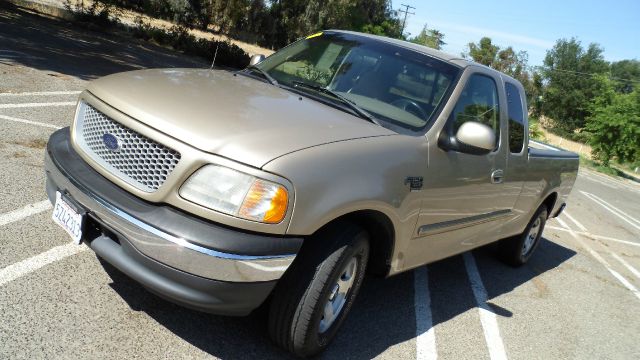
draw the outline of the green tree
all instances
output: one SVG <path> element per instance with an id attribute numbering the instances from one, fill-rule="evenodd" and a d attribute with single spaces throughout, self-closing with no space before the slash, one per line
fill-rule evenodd
<path id="1" fill-rule="evenodd" d="M 600 95 L 595 98 L 592 106 L 592 115 L 587 119 L 586 130 L 589 136 L 589 143 L 592 147 L 592 155 L 606 166 L 609 166 L 611 160 L 615 159 L 620 163 L 640 161 L 640 92 L 636 91 L 627 94 L 617 93 L 614 90 L 616 84 L 603 75 L 597 79 L 603 84 Z"/>
<path id="2" fill-rule="evenodd" d="M 477 44 L 472 42 L 468 44 L 468 48 L 467 51 L 462 53 L 462 57 L 469 58 L 476 62 L 487 66 L 492 67 L 495 63 L 499 49 L 499 47 L 493 44 L 491 39 L 488 37 L 483 37 Z"/>
<path id="3" fill-rule="evenodd" d="M 602 89 L 602 80 L 594 75 L 607 73 L 610 67 L 603 57 L 603 49 L 598 45 L 593 43 L 585 50 L 577 39 L 573 38 L 569 40 L 563 39 L 558 40 L 552 49 L 547 51 L 542 69 L 542 73 L 547 83 L 546 89 L 544 94 L 543 113 L 554 120 L 554 126 L 562 133 L 575 139 L 575 131 L 583 128 L 592 111 L 591 104 Z"/>
<path id="4" fill-rule="evenodd" d="M 409 39 L 411 42 L 429 47 L 440 51 L 445 44 L 444 39 L 445 35 L 437 29 L 429 29 L 426 24 L 418 35 L 414 37 Z"/>
<path id="5" fill-rule="evenodd" d="M 615 83 L 615 87 L 616 91 L 624 93 L 629 93 L 640 87 L 640 61 L 633 59 L 635 60 L 624 60 L 611 63 L 611 75 Z"/>
<path id="6" fill-rule="evenodd" d="M 463 58 L 469 58 L 476 62 L 495 69 L 513 77 L 521 83 L 525 89 L 530 110 L 534 100 L 540 96 L 540 89 L 533 83 L 531 74 L 528 65 L 528 53 L 525 51 L 516 51 L 510 46 L 503 49 L 493 43 L 490 37 L 484 37 L 477 43 L 470 42 L 467 47 L 467 51 L 462 53 Z"/>

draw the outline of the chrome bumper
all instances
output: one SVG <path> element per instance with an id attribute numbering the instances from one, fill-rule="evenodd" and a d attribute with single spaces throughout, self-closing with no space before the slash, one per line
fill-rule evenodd
<path id="1" fill-rule="evenodd" d="M 168 233 L 158 227 L 142 221 L 124 210 L 117 207 L 104 198 L 97 195 L 62 171 L 47 152 L 45 160 L 45 166 L 47 174 L 47 191 L 50 199 L 55 200 L 55 190 L 63 191 L 88 211 L 89 215 L 114 232 L 122 236 L 141 253 L 156 261 L 187 273 L 200 276 L 209 279 L 230 282 L 262 282 L 276 280 L 280 278 L 295 259 L 296 254 L 259 256 L 253 255 L 241 255 L 215 250 L 198 245 Z"/>

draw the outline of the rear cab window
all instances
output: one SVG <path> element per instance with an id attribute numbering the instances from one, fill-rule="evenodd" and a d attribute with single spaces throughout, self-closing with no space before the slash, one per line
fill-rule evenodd
<path id="1" fill-rule="evenodd" d="M 524 114 L 523 103 L 521 93 L 517 86 L 509 82 L 505 82 L 505 89 L 507 101 L 509 123 L 508 127 L 509 143 L 510 152 L 516 154 L 521 153 L 524 147 L 525 130 L 524 121 Z"/>

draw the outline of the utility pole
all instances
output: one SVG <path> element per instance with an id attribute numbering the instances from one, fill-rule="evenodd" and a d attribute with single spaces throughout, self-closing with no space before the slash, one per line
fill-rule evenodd
<path id="1" fill-rule="evenodd" d="M 400 4 L 406 9 L 402 10 L 403 9 L 398 10 L 399 12 L 404 13 L 404 18 L 403 20 L 401 34 L 405 33 L 404 32 L 405 27 L 408 14 L 409 15 L 415 15 L 415 13 L 413 12 L 409 12 L 409 9 L 413 9 L 415 10 L 416 8 L 412 6 L 404 4 Z"/>

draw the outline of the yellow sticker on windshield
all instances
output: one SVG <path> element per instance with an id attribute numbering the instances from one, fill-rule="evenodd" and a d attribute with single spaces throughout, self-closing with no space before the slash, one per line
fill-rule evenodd
<path id="1" fill-rule="evenodd" d="M 317 37 L 323 35 L 323 32 L 320 32 L 313 34 L 306 37 L 306 39 L 309 39 Z"/>

